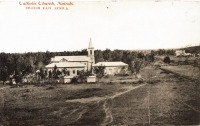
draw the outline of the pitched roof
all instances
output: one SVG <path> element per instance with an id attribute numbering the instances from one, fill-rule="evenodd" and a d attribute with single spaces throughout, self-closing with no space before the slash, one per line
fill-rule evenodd
<path id="1" fill-rule="evenodd" d="M 53 63 L 49 64 L 46 66 L 44 67 L 49 68 L 54 68 L 55 64 L 57 67 L 58 68 L 64 68 L 77 67 L 83 67 L 87 66 L 82 63 L 80 63 L 76 62 L 78 63 L 74 62 L 59 62 L 57 63 Z"/>
<path id="2" fill-rule="evenodd" d="M 88 56 L 84 55 L 86 56 L 56 56 L 50 60 L 52 60 L 52 62 L 60 61 L 64 59 L 68 61 L 88 61 L 89 60 Z"/>
<path id="3" fill-rule="evenodd" d="M 121 62 L 99 62 L 93 65 L 94 66 L 105 66 L 109 67 L 114 66 L 128 66 L 128 64 L 124 63 L 120 61 Z"/>

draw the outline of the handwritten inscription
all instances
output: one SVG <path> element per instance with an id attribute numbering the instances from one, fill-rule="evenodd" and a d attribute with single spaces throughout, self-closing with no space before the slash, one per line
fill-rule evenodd
<path id="1" fill-rule="evenodd" d="M 20 6 L 24 6 L 26 8 L 24 9 L 31 10 L 68 10 L 68 7 L 74 5 L 74 3 L 70 1 L 71 2 L 56 1 L 58 2 L 48 1 L 38 1 L 37 2 L 35 1 L 30 2 L 28 1 L 23 2 L 25 1 L 20 1 L 19 4 Z"/>

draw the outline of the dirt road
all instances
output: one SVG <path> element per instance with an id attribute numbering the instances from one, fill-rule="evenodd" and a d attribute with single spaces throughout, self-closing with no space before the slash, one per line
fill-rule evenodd
<path id="1" fill-rule="evenodd" d="M 149 84 L 116 98 L 109 104 L 111 109 L 113 120 L 109 125 L 199 125 L 200 123 L 200 101 L 199 103 L 200 95 L 200 88 L 199 83 L 194 82 L 190 80 L 182 78 L 178 76 L 171 74 L 164 73 L 162 70 L 154 69 L 152 73 L 151 78 L 152 84 Z"/>

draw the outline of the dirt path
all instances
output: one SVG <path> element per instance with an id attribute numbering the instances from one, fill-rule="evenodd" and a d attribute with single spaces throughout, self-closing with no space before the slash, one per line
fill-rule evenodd
<path id="1" fill-rule="evenodd" d="M 136 87 L 129 86 L 124 89 L 128 89 L 127 90 L 119 93 L 117 93 L 114 95 L 110 97 L 108 97 L 110 98 L 106 100 L 105 101 L 103 105 L 103 109 L 104 109 L 106 115 L 104 120 L 102 124 L 100 125 L 102 126 L 106 126 L 111 123 L 113 122 L 113 118 L 112 113 L 110 109 L 108 104 L 108 100 L 111 99 L 109 100 L 113 100 L 115 98 L 120 96 L 133 90 L 143 86 L 147 84 L 141 84 L 143 85 L 135 86 Z"/>
<path id="2" fill-rule="evenodd" d="M 112 113 L 108 105 L 108 101 L 106 100 L 103 105 L 103 109 L 106 115 L 104 120 L 102 124 L 100 125 L 102 126 L 106 126 L 112 122 L 113 120 L 113 118 Z"/>
<path id="3" fill-rule="evenodd" d="M 102 126 L 106 126 L 111 123 L 113 122 L 113 118 L 112 113 L 109 107 L 109 99 L 112 102 L 113 99 L 129 92 L 133 90 L 146 85 L 147 84 L 141 84 L 143 85 L 135 86 L 128 86 L 121 88 L 123 91 L 115 93 L 115 94 L 111 96 L 97 97 L 84 98 L 78 99 L 69 100 L 65 101 L 68 102 L 75 103 L 73 102 L 86 103 L 94 102 L 98 103 L 102 101 L 104 101 L 103 108 L 104 113 L 105 111 L 105 116 L 104 120 L 101 125 Z M 83 111 L 77 119 L 76 121 L 78 121 L 86 111 Z"/>
<path id="4" fill-rule="evenodd" d="M 76 103 L 75 102 L 83 103 L 98 102 L 108 99 L 113 99 L 120 96 L 121 95 L 122 95 L 129 92 L 142 86 L 146 85 L 147 84 L 143 84 L 138 86 L 132 87 L 134 86 L 127 86 L 120 89 L 125 89 L 125 91 L 119 92 L 111 96 L 97 97 L 93 97 L 85 98 L 77 99 L 67 100 L 66 102 Z"/>

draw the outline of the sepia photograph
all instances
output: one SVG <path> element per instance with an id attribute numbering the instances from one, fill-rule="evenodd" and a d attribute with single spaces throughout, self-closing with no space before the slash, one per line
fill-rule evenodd
<path id="1" fill-rule="evenodd" d="M 69 1 L 49 0 L 0 0 L 0 115 L 0 126 L 163 126 L 167 125 L 174 126 L 196 126 L 200 125 L 200 12 L 200 0 L 73 0 Z"/>

